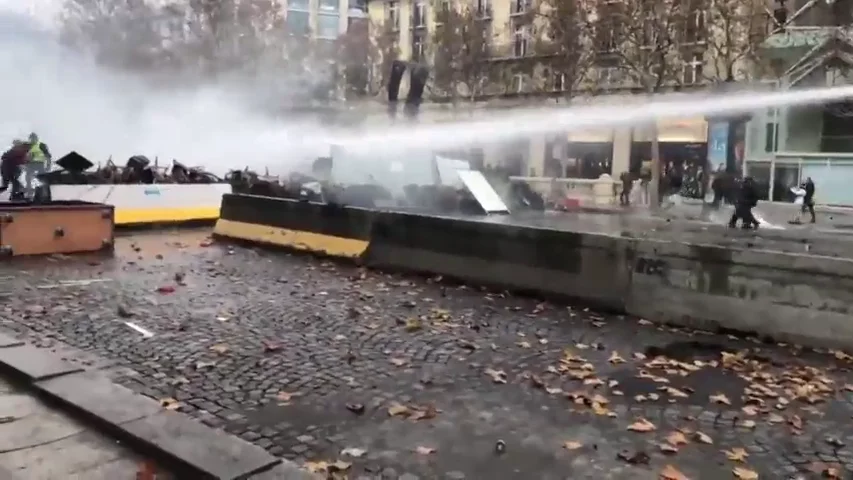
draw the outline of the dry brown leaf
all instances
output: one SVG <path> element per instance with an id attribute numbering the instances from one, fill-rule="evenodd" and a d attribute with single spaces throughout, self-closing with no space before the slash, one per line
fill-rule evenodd
<path id="1" fill-rule="evenodd" d="M 656 430 L 656 426 L 654 424 L 643 418 L 641 418 L 628 426 L 627 430 L 641 433 L 645 433 L 650 432 Z"/>
<path id="2" fill-rule="evenodd" d="M 712 395 L 709 397 L 711 402 L 714 403 L 726 405 L 731 405 L 731 402 L 726 395 L 722 393 L 717 393 L 719 394 Z"/>
<path id="3" fill-rule="evenodd" d="M 695 435 L 695 439 L 701 443 L 708 444 L 713 444 L 713 441 L 710 436 L 700 431 L 696 431 L 694 437 Z"/>
<path id="4" fill-rule="evenodd" d="M 436 449 L 431 447 L 421 446 L 419 446 L 415 448 L 416 453 L 423 455 L 427 455 L 432 454 L 436 452 Z"/>
<path id="5" fill-rule="evenodd" d="M 687 393 L 672 387 L 666 386 L 660 389 L 670 396 L 676 398 L 685 398 L 689 396 Z"/>
<path id="6" fill-rule="evenodd" d="M 522 348 L 531 348 L 531 344 L 527 341 L 521 341 L 516 344 L 516 345 Z"/>
<path id="7" fill-rule="evenodd" d="M 318 461 L 314 462 L 306 462 L 302 467 L 311 473 L 327 473 L 329 465 L 328 462 L 322 461 Z"/>
<path id="8" fill-rule="evenodd" d="M 743 413 L 750 416 L 754 416 L 758 414 L 758 409 L 754 406 L 749 405 L 743 407 L 742 410 Z"/>
<path id="9" fill-rule="evenodd" d="M 327 465 L 327 471 L 330 473 L 343 472 L 349 470 L 352 464 L 344 461 L 339 460 L 333 463 Z"/>
<path id="10" fill-rule="evenodd" d="M 744 428 L 751 429 L 756 427 L 756 422 L 752 420 L 745 419 L 740 421 L 737 425 Z"/>
<path id="11" fill-rule="evenodd" d="M 291 401 L 292 399 L 296 394 L 283 391 L 277 393 L 275 398 L 279 402 L 286 403 Z"/>
<path id="12" fill-rule="evenodd" d="M 408 407 L 401 404 L 395 403 L 388 408 L 388 412 L 389 416 L 400 416 L 407 417 L 412 414 L 412 410 Z"/>
<path id="13" fill-rule="evenodd" d="M 687 445 L 689 442 L 686 437 L 683 433 L 678 431 L 674 431 L 669 434 L 666 438 L 666 442 L 674 446 Z"/>
<path id="14" fill-rule="evenodd" d="M 755 471 L 745 468 L 739 467 L 735 467 L 732 472 L 735 477 L 739 480 L 759 480 L 759 475 Z"/>
<path id="15" fill-rule="evenodd" d="M 422 322 L 417 318 L 413 317 L 406 320 L 405 325 L 405 331 L 412 332 L 417 331 L 422 329 Z"/>
<path id="16" fill-rule="evenodd" d="M 210 350 L 216 353 L 221 355 L 226 353 L 231 349 L 227 346 L 229 345 L 222 344 L 218 344 L 210 347 Z"/>
<path id="17" fill-rule="evenodd" d="M 659 475 L 660 480 L 690 480 L 684 474 L 671 465 L 666 465 Z"/>
<path id="18" fill-rule="evenodd" d="M 739 447 L 729 450 L 724 450 L 723 452 L 729 460 L 739 462 L 743 462 L 749 456 L 745 449 Z"/>
<path id="19" fill-rule="evenodd" d="M 485 371 L 486 374 L 491 377 L 494 383 L 503 384 L 507 384 L 506 374 L 503 370 L 496 370 L 488 367 Z"/>
<path id="20" fill-rule="evenodd" d="M 400 367 L 406 364 L 407 360 L 399 358 L 391 358 L 389 362 L 398 367 Z"/>
<path id="21" fill-rule="evenodd" d="M 625 359 L 620 356 L 618 352 L 614 351 L 613 351 L 608 359 L 609 362 L 613 364 L 617 364 L 626 363 Z"/>
<path id="22" fill-rule="evenodd" d="M 572 441 L 567 441 L 563 443 L 563 448 L 567 450 L 576 450 L 582 447 L 583 446 L 580 442 Z"/>
<path id="23" fill-rule="evenodd" d="M 664 443 L 657 444 L 661 452 L 667 454 L 674 454 L 678 453 L 679 449 L 678 447 L 669 443 L 664 442 Z"/>
<path id="24" fill-rule="evenodd" d="M 170 397 L 168 398 L 164 398 L 160 400 L 160 405 L 167 410 L 175 410 L 179 409 L 181 405 L 176 399 Z"/>

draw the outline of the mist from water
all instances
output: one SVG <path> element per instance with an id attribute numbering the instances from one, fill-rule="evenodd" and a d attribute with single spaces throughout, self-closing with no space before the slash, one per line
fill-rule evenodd
<path id="1" fill-rule="evenodd" d="M 259 90 L 251 79 L 246 79 L 244 89 L 234 88 L 242 82 L 233 80 L 226 84 L 201 84 L 185 88 L 168 90 L 155 87 L 138 77 L 102 68 L 83 55 L 60 46 L 56 32 L 27 16 L 0 10 L 0 63 L 7 67 L 0 79 L 0 147 L 35 130 L 58 157 L 74 149 L 97 164 L 111 158 L 121 166 L 131 155 L 142 154 L 167 166 L 173 158 L 190 165 L 200 165 L 220 175 L 233 168 L 247 167 L 262 170 L 267 167 L 285 171 L 329 152 L 316 139 L 323 136 L 319 122 L 303 118 L 296 121 L 276 119 L 252 109 L 250 99 Z"/>
<path id="2" fill-rule="evenodd" d="M 402 120 L 391 126 L 355 129 L 324 126 L 318 118 L 273 118 L 253 110 L 247 100 L 259 90 L 256 77 L 241 89 L 239 80 L 226 85 L 206 83 L 190 88 L 168 90 L 151 86 L 137 77 L 101 68 L 90 60 L 60 46 L 54 33 L 29 17 L 0 10 L 0 62 L 8 67 L 0 79 L 0 143 L 36 131 L 58 156 L 74 149 L 97 163 L 111 157 L 120 165 L 131 155 L 142 154 L 166 164 L 174 158 L 186 164 L 199 165 L 219 174 L 233 168 L 249 168 L 281 174 L 305 165 L 318 156 L 328 155 L 330 144 L 341 145 L 349 153 L 348 162 L 368 157 L 421 161 L 424 155 L 410 155 L 411 151 L 427 152 L 522 139 L 535 135 L 618 126 L 644 125 L 656 119 L 751 113 L 771 106 L 817 104 L 853 97 L 853 86 L 771 93 L 757 91 L 721 94 L 662 95 L 634 105 L 584 106 L 515 109 L 491 113 L 483 120 L 429 124 Z M 336 180 L 347 183 L 347 179 L 337 176 Z"/>

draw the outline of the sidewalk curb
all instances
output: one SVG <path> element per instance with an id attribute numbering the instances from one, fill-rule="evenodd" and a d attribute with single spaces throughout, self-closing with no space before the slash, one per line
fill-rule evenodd
<path id="1" fill-rule="evenodd" d="M 178 478 L 237 480 L 248 479 L 274 469 L 283 473 L 279 478 L 299 478 L 298 467 L 271 455 L 262 448 L 219 430 L 212 429 L 184 414 L 164 409 L 158 402 L 114 383 L 106 375 L 94 370 L 87 371 L 47 350 L 38 348 L 0 332 L 0 373 L 18 382 L 41 397 L 57 405 L 71 415 L 90 422 L 100 430 L 173 470 Z"/>

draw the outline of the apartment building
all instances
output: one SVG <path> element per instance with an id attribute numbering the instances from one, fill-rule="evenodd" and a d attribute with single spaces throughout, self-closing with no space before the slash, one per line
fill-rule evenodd
<path id="1" fill-rule="evenodd" d="M 497 146 L 486 146 L 481 154 L 487 164 L 511 164 L 512 173 L 530 176 L 570 176 L 596 178 L 604 172 L 616 177 L 623 171 L 639 169 L 650 157 L 651 131 L 657 130 L 663 157 L 695 157 L 696 162 L 705 162 L 708 125 L 703 117 L 658 123 L 656 128 L 608 128 L 549 137 L 541 136 Z M 479 21 L 487 22 L 493 62 L 507 66 L 509 71 L 522 70 L 511 74 L 507 82 L 487 91 L 477 103 L 478 114 L 486 114 L 490 108 L 508 103 L 553 106 L 565 100 L 571 83 L 559 69 L 551 65 L 547 56 L 536 50 L 538 36 L 549 27 L 539 16 L 529 14 L 531 10 L 539 7 L 535 0 L 472 0 L 464 5 L 477 13 Z M 623 2 L 611 0 L 596 0 L 598 23 L 582 41 L 585 48 L 596 51 L 591 64 L 573 94 L 572 103 L 588 102 L 619 105 L 641 101 L 644 87 L 635 83 L 620 64 L 619 49 L 625 49 L 625 34 L 620 34 L 620 29 L 629 27 L 636 37 L 643 33 L 634 26 L 620 25 L 619 8 Z M 462 0 L 371 0 L 368 9 L 374 39 L 381 36 L 394 43 L 398 59 L 430 65 L 430 42 L 436 31 L 436 11 L 441 8 L 452 8 Z M 709 31 L 707 13 L 699 8 L 680 20 L 683 37 L 678 45 L 684 56 L 678 62 L 679 71 L 671 74 L 673 84 L 682 89 L 697 88 L 707 82 L 709 57 L 704 43 Z M 653 41 L 656 18 L 652 16 L 649 21 L 648 39 Z M 525 69 L 515 68 L 521 61 L 534 67 Z M 431 121 L 429 108 L 424 108 L 424 121 Z M 659 90 L 672 90 L 671 86 L 665 85 Z"/>
<path id="2" fill-rule="evenodd" d="M 285 22 L 287 30 L 296 34 L 308 34 L 318 39 L 335 40 L 345 33 L 352 21 L 366 16 L 367 6 L 365 0 L 286 0 L 283 2 L 285 9 Z"/>
<path id="3" fill-rule="evenodd" d="M 765 185 L 765 199 L 776 201 L 792 201 L 788 190 L 810 176 L 818 186 L 818 203 L 853 205 L 853 192 L 848 188 L 853 180 L 853 105 L 849 101 L 828 105 L 778 108 L 756 112 L 746 131 L 746 171 Z M 853 64 L 853 3 L 845 0 L 773 0 L 770 5 L 772 12 L 772 33 L 763 44 L 763 55 L 773 73 L 775 87 L 781 89 L 833 86 L 853 83 L 850 69 Z"/>

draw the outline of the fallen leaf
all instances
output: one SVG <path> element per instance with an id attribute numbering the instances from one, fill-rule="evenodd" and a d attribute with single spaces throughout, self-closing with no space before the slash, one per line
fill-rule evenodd
<path id="1" fill-rule="evenodd" d="M 285 404 L 291 401 L 291 400 L 295 394 L 283 391 L 276 393 L 276 399 L 277 401 Z"/>
<path id="2" fill-rule="evenodd" d="M 228 352 L 229 351 L 229 347 L 227 345 L 223 344 L 218 344 L 210 347 L 210 351 L 211 350 L 218 354 L 224 354 Z"/>
<path id="3" fill-rule="evenodd" d="M 350 411 L 358 415 L 364 414 L 365 410 L 365 406 L 364 404 L 354 403 L 348 403 L 347 405 L 346 403 L 346 408 Z"/>
<path id="4" fill-rule="evenodd" d="M 175 287 L 171 286 L 161 286 L 156 289 L 157 293 L 166 294 L 174 293 L 175 291 Z"/>
<path id="5" fill-rule="evenodd" d="M 669 434 L 666 438 L 667 443 L 675 446 L 679 446 L 688 444 L 689 442 L 686 437 L 683 433 L 678 431 L 674 431 Z"/>
<path id="6" fill-rule="evenodd" d="M 659 475 L 660 480 L 690 480 L 684 474 L 671 465 L 666 465 Z"/>
<path id="7" fill-rule="evenodd" d="M 633 465 L 645 465 L 649 464 L 650 460 L 650 456 L 646 452 L 642 451 L 636 451 L 624 450 L 617 453 L 617 458 L 626 462 Z"/>
<path id="8" fill-rule="evenodd" d="M 731 405 L 731 402 L 726 395 L 722 393 L 717 393 L 719 394 L 712 395 L 709 397 L 711 402 L 719 404 L 730 405 Z"/>
<path id="9" fill-rule="evenodd" d="M 620 356 L 617 351 L 613 351 L 608 359 L 609 362 L 613 364 L 617 364 L 626 363 L 625 359 Z"/>
<path id="10" fill-rule="evenodd" d="M 311 473 L 328 473 L 329 463 L 324 461 L 317 461 L 315 462 L 306 462 L 302 467 Z"/>
<path id="11" fill-rule="evenodd" d="M 708 444 L 713 444 L 713 439 L 712 441 L 711 437 L 704 433 L 699 431 L 697 431 L 694 435 L 695 439 L 701 443 Z"/>
<path id="12" fill-rule="evenodd" d="M 432 454 L 436 452 L 436 449 L 431 447 L 422 446 L 418 446 L 415 450 L 417 454 L 424 455 L 428 455 Z"/>
<path id="13" fill-rule="evenodd" d="M 389 362 L 398 367 L 400 367 L 406 364 L 407 360 L 399 358 L 391 358 Z"/>
<path id="14" fill-rule="evenodd" d="M 667 386 L 661 388 L 661 390 L 665 392 L 670 396 L 676 398 L 685 398 L 689 396 L 689 394 L 675 388 Z"/>
<path id="15" fill-rule="evenodd" d="M 405 323 L 405 327 L 406 331 L 411 332 L 417 331 L 422 329 L 422 325 L 421 321 L 417 318 L 408 318 Z"/>
<path id="16" fill-rule="evenodd" d="M 531 346 L 531 344 L 527 341 L 521 341 L 516 344 L 516 345 L 522 348 L 530 348 Z"/>
<path id="17" fill-rule="evenodd" d="M 723 452 L 729 460 L 733 461 L 742 462 L 749 456 L 745 449 L 739 447 L 729 450 L 724 450 Z"/>
<path id="18" fill-rule="evenodd" d="M 657 444 L 661 452 L 667 454 L 673 454 L 678 453 L 679 450 L 678 447 L 672 444 L 664 442 L 664 443 Z"/>
<path id="19" fill-rule="evenodd" d="M 507 383 L 506 375 L 505 371 L 488 368 L 485 371 L 486 374 L 491 377 L 494 383 L 503 384 Z"/>
<path id="20" fill-rule="evenodd" d="M 180 408 L 180 403 L 176 399 L 169 397 L 171 398 L 164 398 L 160 400 L 160 405 L 167 410 L 176 410 Z"/>
<path id="21" fill-rule="evenodd" d="M 636 432 L 645 433 L 650 432 L 656 430 L 656 426 L 654 424 L 643 418 L 640 418 L 635 422 L 628 426 L 627 430 Z"/>
<path id="22" fill-rule="evenodd" d="M 740 480 L 759 480 L 759 475 L 755 471 L 748 469 L 740 467 L 735 467 L 732 472 L 735 477 Z"/>
<path id="23" fill-rule="evenodd" d="M 737 425 L 744 428 L 751 429 L 756 427 L 756 422 L 752 420 L 746 419 L 739 421 Z"/>
<path id="24" fill-rule="evenodd" d="M 433 404 L 428 404 L 427 406 L 422 408 L 412 409 L 410 416 L 410 419 L 415 421 L 422 420 L 428 420 L 436 417 L 438 413 L 437 409 Z"/>
<path id="25" fill-rule="evenodd" d="M 356 458 L 360 458 L 366 453 L 365 449 L 349 447 L 341 450 L 341 456 L 348 456 Z"/>
<path id="26" fill-rule="evenodd" d="M 408 417 L 413 412 L 410 408 L 404 405 L 398 404 L 394 404 L 388 408 L 388 412 L 389 416 L 401 416 Z"/>
<path id="27" fill-rule="evenodd" d="M 583 446 L 580 442 L 572 441 L 567 441 L 563 443 L 563 448 L 567 450 L 575 450 L 580 448 Z"/>
<path id="28" fill-rule="evenodd" d="M 327 466 L 327 472 L 332 473 L 343 472 L 349 470 L 352 464 L 350 463 L 339 460 Z"/>

